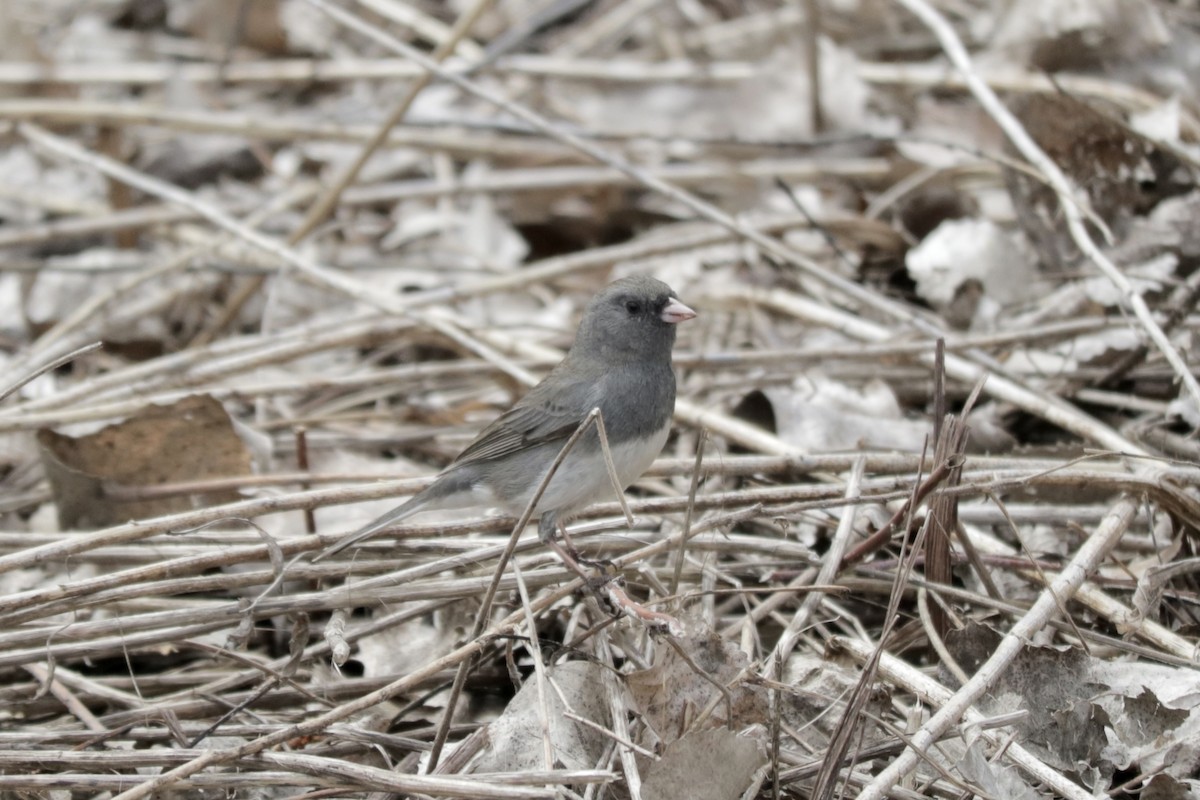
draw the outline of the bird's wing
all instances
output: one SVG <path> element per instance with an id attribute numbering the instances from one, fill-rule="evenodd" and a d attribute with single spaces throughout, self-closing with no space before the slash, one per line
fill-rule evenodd
<path id="1" fill-rule="evenodd" d="M 563 440 L 570 436 L 597 403 L 601 394 L 598 381 L 590 379 L 568 379 L 560 372 L 547 377 L 515 405 L 481 431 L 474 441 L 464 449 L 454 462 L 455 466 L 500 458 L 556 440 Z"/>

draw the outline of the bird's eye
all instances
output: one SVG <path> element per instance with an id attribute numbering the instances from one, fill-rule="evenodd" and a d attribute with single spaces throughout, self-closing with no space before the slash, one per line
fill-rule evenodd
<path id="1" fill-rule="evenodd" d="M 625 305 L 626 310 L 631 314 L 636 314 L 641 311 L 641 307 L 640 303 L 634 300 L 627 300 Z"/>

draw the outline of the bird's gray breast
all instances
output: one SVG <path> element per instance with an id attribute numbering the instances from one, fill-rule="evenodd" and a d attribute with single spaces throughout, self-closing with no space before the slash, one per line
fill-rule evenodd
<path id="1" fill-rule="evenodd" d="M 641 438 L 657 437 L 664 425 L 668 424 L 674 408 L 676 390 L 674 373 L 669 364 L 661 365 L 624 366 L 610 370 L 601 379 L 603 384 L 600 405 L 606 431 L 610 444 Z"/>

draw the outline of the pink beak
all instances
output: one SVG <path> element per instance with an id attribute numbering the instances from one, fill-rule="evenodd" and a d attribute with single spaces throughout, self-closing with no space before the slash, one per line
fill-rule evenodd
<path id="1" fill-rule="evenodd" d="M 660 319 L 669 324 L 675 324 L 695 318 L 697 316 L 696 312 L 672 296 L 667 305 L 663 308 Z"/>

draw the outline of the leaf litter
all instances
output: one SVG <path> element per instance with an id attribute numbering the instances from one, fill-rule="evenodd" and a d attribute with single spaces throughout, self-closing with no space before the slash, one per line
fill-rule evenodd
<path id="1" fill-rule="evenodd" d="M 199 0 L 9 3 L 0 5 L 6 63 L 0 64 L 2 361 L 11 391 L 0 407 L 0 795 L 19 797 L 258 797 L 338 796 L 727 798 L 977 794 L 990 797 L 1199 796 L 1196 747 L 1197 392 L 1193 381 L 1197 298 L 1195 11 L 1186 4 L 1070 2 L 959 5 L 948 22 L 924 3 L 370 2 Z M 529 536 L 498 571 L 513 522 L 486 509 L 427 518 L 325 564 L 310 557 L 427 479 L 562 355 L 586 299 L 608 280 L 637 271 L 665 279 L 702 315 L 680 331 L 676 431 L 662 457 L 630 493 L 632 528 L 610 502 L 581 515 L 572 537 L 597 568 L 585 583 Z M 686 629 L 675 638 L 613 613 L 604 580 Z M 949 521 L 951 580 L 926 576 L 921 530 Z M 967 415 L 966 455 L 934 457 L 947 415 Z M 847 536 L 833 582 L 814 584 L 835 532 Z M 412 47 L 444 63 L 427 87 Z M 1003 95 L 1024 143 L 991 104 L 987 86 Z M 947 65 L 965 41 L 973 84 Z"/>

